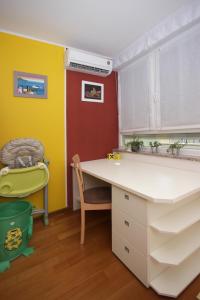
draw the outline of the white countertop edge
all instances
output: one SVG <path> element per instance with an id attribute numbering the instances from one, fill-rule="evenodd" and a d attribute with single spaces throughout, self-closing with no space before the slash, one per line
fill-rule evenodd
<path id="1" fill-rule="evenodd" d="M 124 190 L 142 198 L 151 202 L 159 204 L 174 204 L 186 198 L 195 194 L 196 193 L 200 192 L 200 188 L 199 188 L 180 196 L 173 199 L 159 199 L 150 197 L 144 194 L 138 192 L 125 186 L 124 186 L 112 181 L 95 174 L 95 173 L 89 171 L 82 168 L 82 171 L 87 174 L 93 176 L 110 184 L 120 188 Z"/>

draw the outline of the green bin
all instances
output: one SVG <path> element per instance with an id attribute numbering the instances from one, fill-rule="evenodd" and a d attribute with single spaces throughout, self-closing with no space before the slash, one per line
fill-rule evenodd
<path id="1" fill-rule="evenodd" d="M 22 254 L 27 256 L 33 253 L 33 248 L 27 248 L 28 243 L 32 235 L 33 222 L 32 215 L 32 206 L 29 202 L 22 200 L 14 200 L 16 201 L 6 202 L 0 203 L 0 272 L 4 271 L 10 267 L 10 261 Z"/>

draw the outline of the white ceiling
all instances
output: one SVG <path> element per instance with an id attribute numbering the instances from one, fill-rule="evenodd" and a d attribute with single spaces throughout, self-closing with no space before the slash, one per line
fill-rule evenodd
<path id="1" fill-rule="evenodd" d="M 112 57 L 116 56 L 120 51 L 128 46 L 148 30 L 181 6 L 188 3 L 193 0 L 5 0 L 4 0 L 0 0 L 0 29 L 6 30 L 24 35 L 65 45 L 97 53 Z"/>

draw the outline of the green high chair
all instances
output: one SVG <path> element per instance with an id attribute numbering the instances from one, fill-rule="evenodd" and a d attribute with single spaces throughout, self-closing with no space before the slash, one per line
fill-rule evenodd
<path id="1" fill-rule="evenodd" d="M 39 209 L 33 209 L 33 214 L 43 214 L 44 218 L 43 219 L 45 225 L 48 225 L 48 187 L 49 173 L 47 165 L 44 163 L 40 162 L 35 165 L 36 166 L 24 168 L 9 169 L 11 168 L 6 167 L 0 170 L 0 197 L 5 197 L 24 198 L 31 194 L 43 189 L 43 208 Z"/>
<path id="2" fill-rule="evenodd" d="M 37 214 L 43 214 L 44 225 L 48 225 L 48 182 L 49 178 L 48 161 L 44 161 L 44 149 L 42 144 L 38 140 L 27 138 L 15 139 L 4 145 L 0 152 L 0 161 L 6 166 L 0 170 L 0 197 L 10 198 L 14 201 L 9 201 L 0 203 L 0 272 L 3 272 L 10 267 L 10 261 L 22 254 L 28 256 L 34 252 L 33 247 L 27 247 L 29 241 L 32 235 L 32 231 L 33 219 L 32 215 Z M 25 199 L 21 200 L 21 199 L 40 190 L 43 189 L 43 208 L 39 209 L 34 209 L 31 203 Z"/>
<path id="3" fill-rule="evenodd" d="M 48 185 L 49 175 L 48 166 L 49 162 L 44 159 L 44 146 L 39 140 L 31 138 L 17 138 L 6 143 L 2 148 L 0 152 L 0 162 L 7 166 L 0 170 L 0 197 L 8 197 L 23 198 L 40 190 L 43 189 L 43 208 L 39 209 L 33 209 L 33 214 L 43 214 L 44 218 L 43 219 L 45 225 L 48 225 Z"/>

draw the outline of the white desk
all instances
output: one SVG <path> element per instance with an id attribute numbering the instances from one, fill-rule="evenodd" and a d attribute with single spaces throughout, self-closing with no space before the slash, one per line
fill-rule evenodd
<path id="1" fill-rule="evenodd" d="M 86 185 L 88 188 L 102 184 L 96 178 L 112 185 L 112 250 L 129 269 L 148 287 L 150 286 L 160 294 L 173 297 L 177 297 L 182 291 L 200 272 L 200 234 L 200 163 L 163 158 L 146 157 L 142 155 L 128 154 L 130 155 L 123 155 L 123 159 L 119 161 L 110 161 L 106 159 L 86 162 L 81 163 L 82 170 L 86 174 Z M 74 180 L 74 196 L 77 195 L 77 188 Z"/>
<path id="2" fill-rule="evenodd" d="M 164 166 L 133 160 L 123 159 L 119 161 L 100 159 L 81 163 L 81 165 L 83 172 L 93 176 L 135 194 L 153 202 L 162 203 L 173 203 L 183 199 L 190 195 L 200 191 L 200 173 L 196 173 Z"/>

